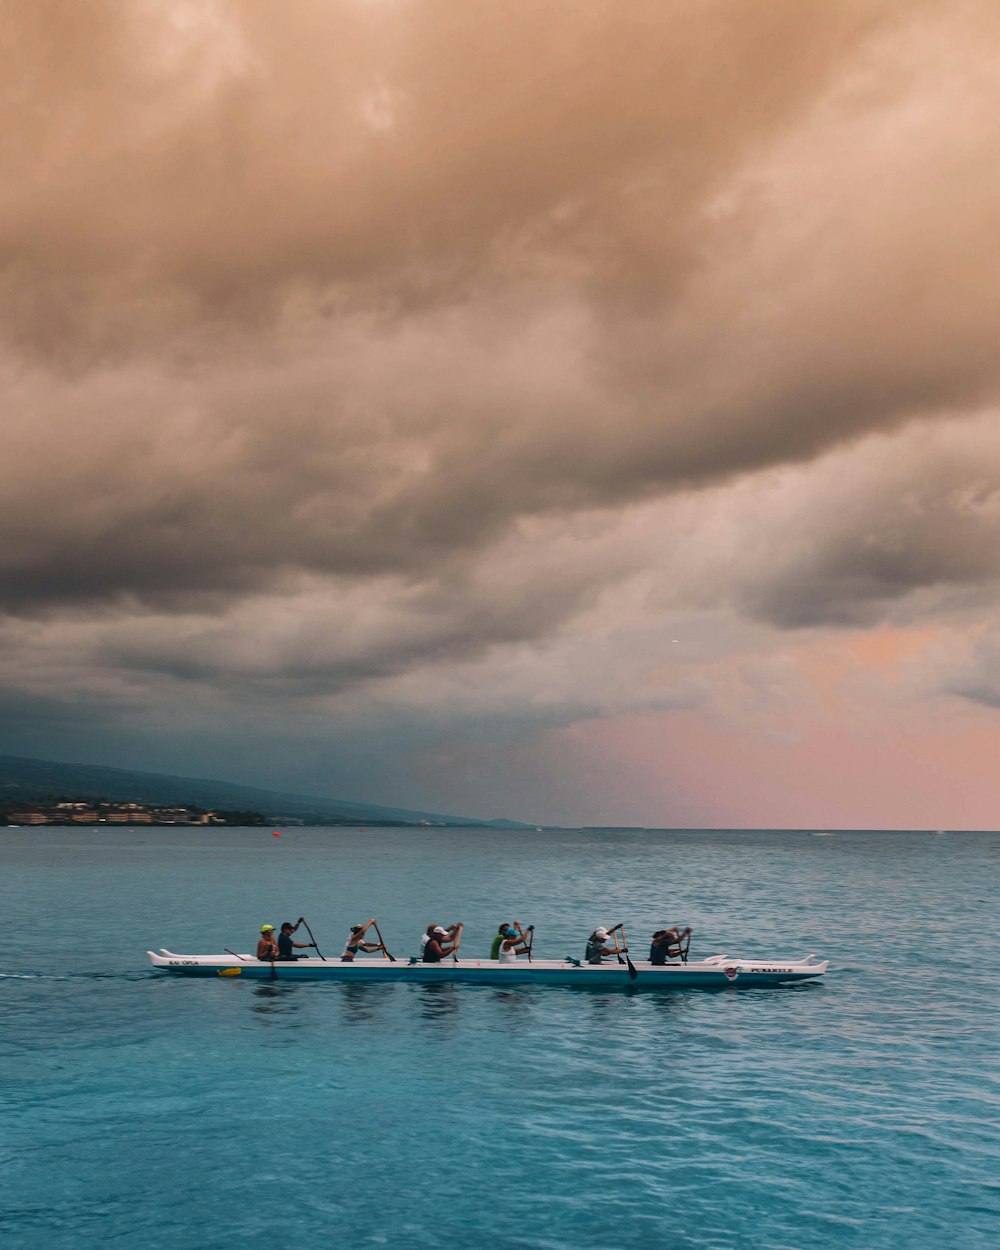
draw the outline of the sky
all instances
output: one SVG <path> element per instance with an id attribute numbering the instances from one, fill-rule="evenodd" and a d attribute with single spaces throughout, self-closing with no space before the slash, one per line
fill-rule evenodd
<path id="1" fill-rule="evenodd" d="M 991 0 L 773 1 L 341 0 L 0 0 L 0 751 L 179 774 L 456 814 L 574 825 L 997 828 L 1000 821 L 1000 349 L 1000 7 Z"/>

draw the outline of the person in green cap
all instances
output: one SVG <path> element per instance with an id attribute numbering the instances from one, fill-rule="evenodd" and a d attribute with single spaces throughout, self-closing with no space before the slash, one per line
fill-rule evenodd
<path id="1" fill-rule="evenodd" d="M 261 928 L 256 954 L 257 959 L 263 961 L 273 961 L 279 958 L 278 946 L 274 934 L 274 926 L 270 924 L 263 924 Z"/>
<path id="2" fill-rule="evenodd" d="M 364 940 L 365 935 L 370 927 L 375 924 L 376 919 L 372 918 L 363 925 L 357 924 L 351 926 L 350 932 L 347 938 L 344 951 L 341 957 L 341 962 L 352 962 L 359 950 L 364 953 L 371 953 L 385 949 L 381 942 L 371 943 Z"/>

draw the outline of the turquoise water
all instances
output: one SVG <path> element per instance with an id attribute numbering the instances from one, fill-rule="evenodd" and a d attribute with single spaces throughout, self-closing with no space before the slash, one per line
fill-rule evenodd
<path id="1" fill-rule="evenodd" d="M 508 1250 L 686 1250 L 993 1247 L 1000 1242 L 997 1015 L 1000 836 L 993 834 L 718 832 L 512 834 L 322 830 L 105 831 L 0 829 L 0 897 L 8 933 L 0 966 L 0 1240 L 6 1250 L 283 1248 L 476 1246 L 489 1237 Z M 337 955 L 349 924 L 376 915 L 393 952 L 408 955 L 429 920 L 466 922 L 465 950 L 484 953 L 500 919 L 536 924 L 538 955 L 578 954 L 595 924 L 625 922 L 634 944 L 668 920 L 695 926 L 694 955 L 799 956 L 814 952 L 833 961 L 824 983 L 787 987 L 639 993 L 457 986 L 353 986 L 175 979 L 147 972 L 147 947 L 198 952 L 250 948 L 260 924 L 306 915 L 325 955 Z"/>

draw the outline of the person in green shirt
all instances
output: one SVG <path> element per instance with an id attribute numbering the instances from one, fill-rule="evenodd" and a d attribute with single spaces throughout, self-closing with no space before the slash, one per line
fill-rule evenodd
<path id="1" fill-rule="evenodd" d="M 519 945 L 522 950 L 526 949 L 530 937 L 522 931 L 519 921 L 515 919 L 512 925 L 508 922 L 504 922 L 499 926 L 497 934 L 494 938 L 491 946 L 490 959 L 499 960 L 500 946 L 510 935 L 516 935 L 519 940 Z"/>
<path id="2" fill-rule="evenodd" d="M 504 922 L 499 925 L 497 935 L 493 938 L 489 957 L 492 960 L 497 960 L 499 956 L 499 948 L 501 943 L 504 939 L 504 935 L 506 931 L 510 926 L 509 922 Z"/>

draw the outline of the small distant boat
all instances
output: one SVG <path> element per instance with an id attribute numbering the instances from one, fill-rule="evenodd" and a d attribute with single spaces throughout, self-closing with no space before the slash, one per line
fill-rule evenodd
<path id="1" fill-rule="evenodd" d="M 732 986 L 755 986 L 812 980 L 823 975 L 830 965 L 812 955 L 797 959 L 740 959 L 721 954 L 703 960 L 656 965 L 643 961 L 633 961 L 634 979 L 628 965 L 611 962 L 593 965 L 569 958 L 561 960 L 518 959 L 515 963 L 466 959 L 429 964 L 416 960 L 365 958 L 349 962 L 311 957 L 287 962 L 261 962 L 249 954 L 183 955 L 161 948 L 159 952 L 146 951 L 154 970 L 186 976 L 213 976 L 287 980 L 325 980 L 351 984 L 384 982 L 447 984 L 451 983 L 502 986 L 531 984 L 594 988 L 706 988 Z"/>

